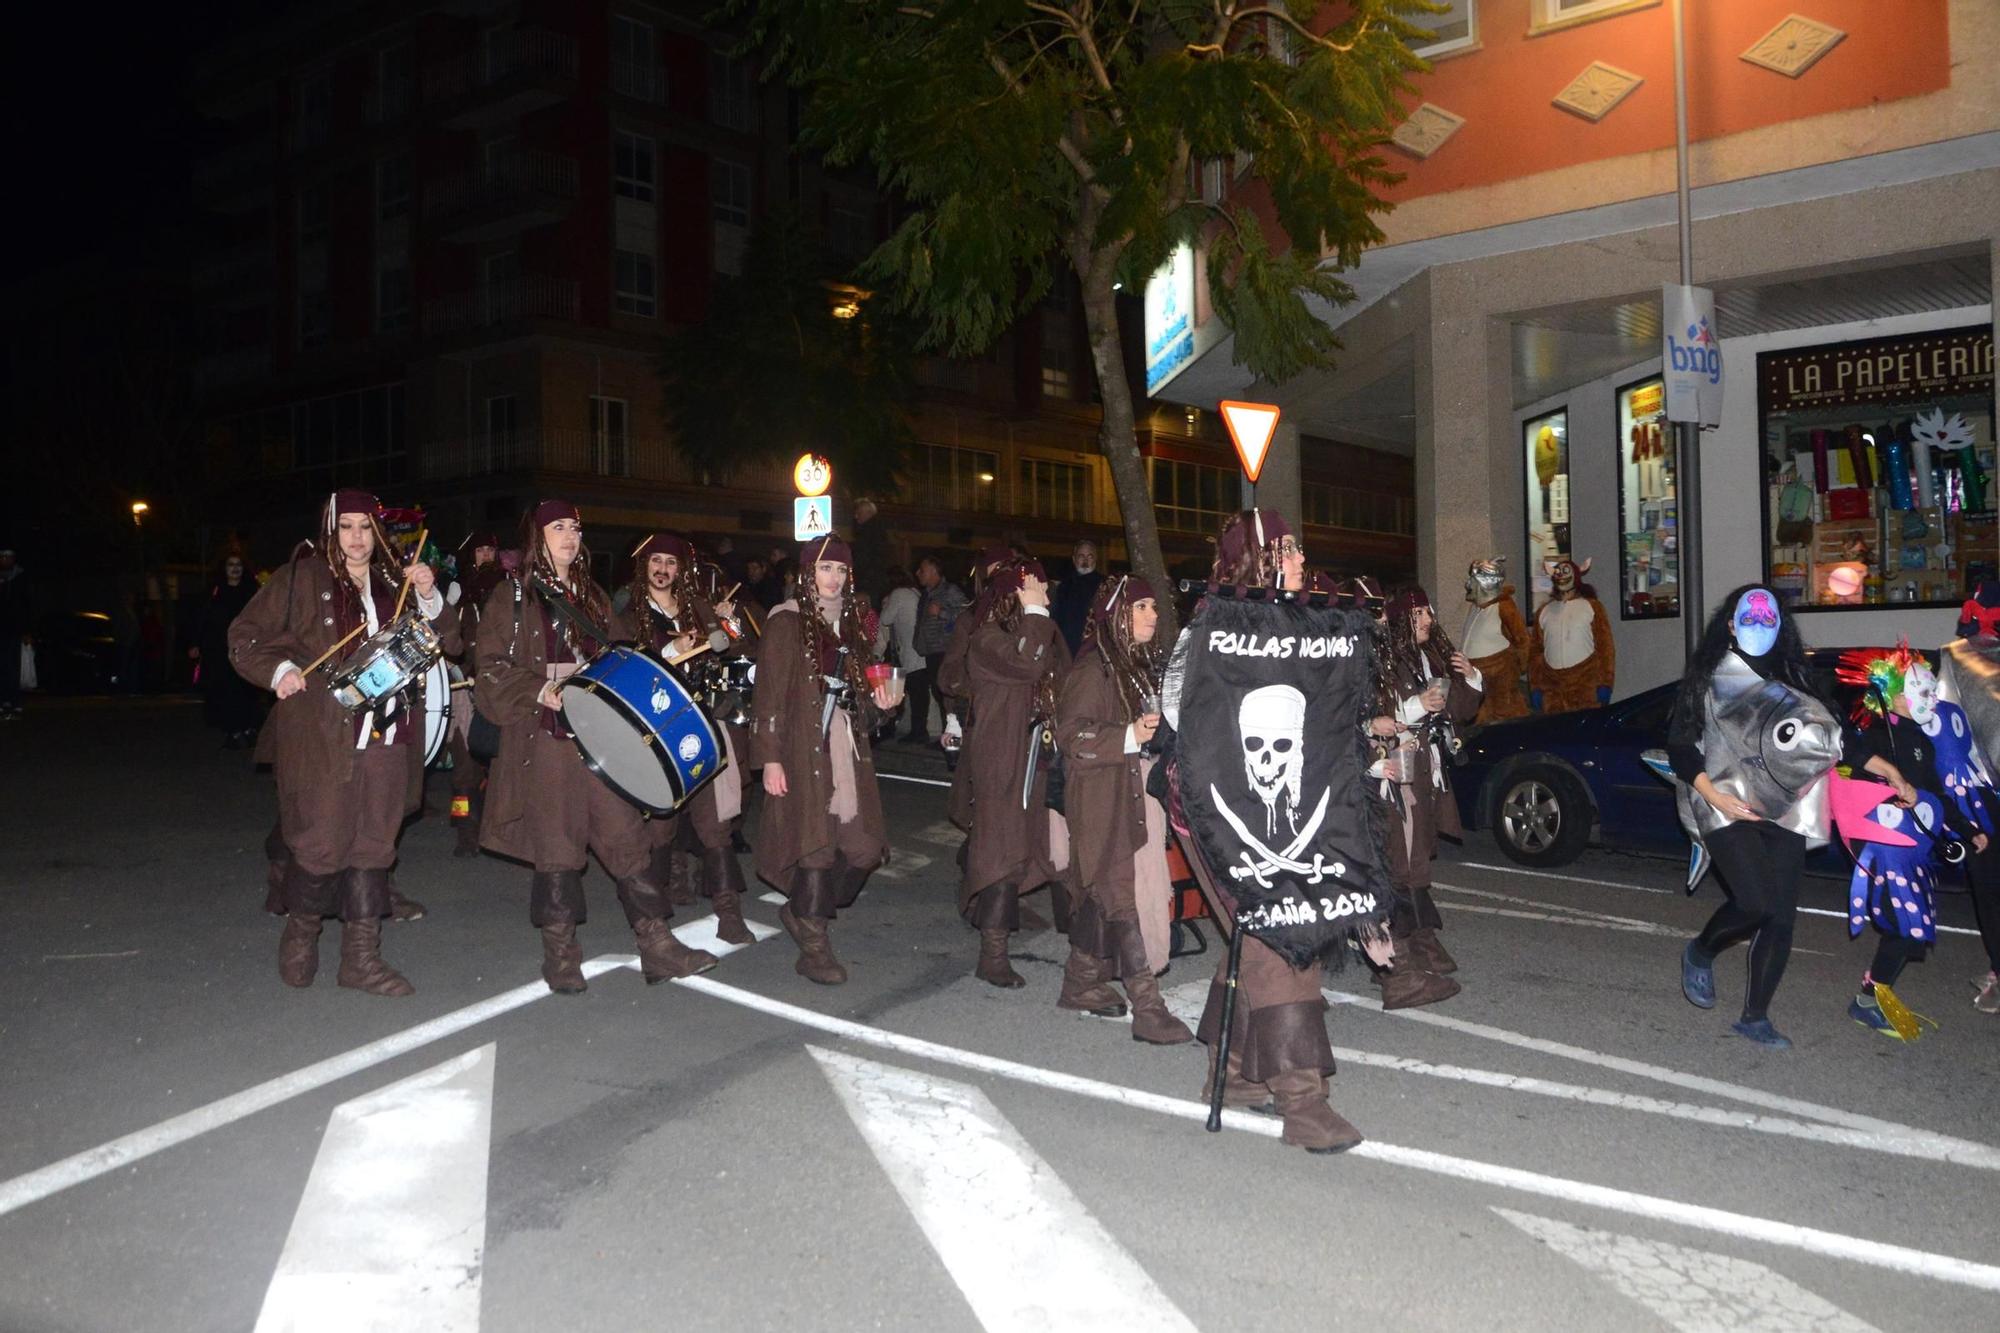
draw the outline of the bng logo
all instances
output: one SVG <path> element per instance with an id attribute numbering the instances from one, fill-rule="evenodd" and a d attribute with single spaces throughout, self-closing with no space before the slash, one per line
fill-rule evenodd
<path id="1" fill-rule="evenodd" d="M 1667 338 L 1671 370 L 1677 373 L 1705 375 L 1710 383 L 1719 384 L 1722 372 L 1722 366 L 1719 348 L 1707 318 L 1703 317 L 1696 323 L 1688 325 L 1684 335 L 1686 343 L 1679 342 L 1670 333 Z"/>

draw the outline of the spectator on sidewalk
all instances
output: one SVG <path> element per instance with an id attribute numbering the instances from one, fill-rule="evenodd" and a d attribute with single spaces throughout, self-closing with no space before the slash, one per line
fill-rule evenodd
<path id="1" fill-rule="evenodd" d="M 1077 541 L 1072 552 L 1073 573 L 1062 580 L 1051 603 L 1051 614 L 1072 655 L 1079 654 L 1090 610 L 1104 581 L 1104 575 L 1098 570 L 1098 548 L 1093 540 L 1087 538 Z"/>
<path id="2" fill-rule="evenodd" d="M 946 703 L 938 691 L 938 669 L 941 665 L 954 623 L 968 603 L 964 592 L 944 577 L 939 559 L 928 555 L 918 563 L 917 580 L 921 593 L 913 639 L 914 650 L 925 662 L 921 674 L 911 679 L 906 690 L 911 715 L 906 739 L 919 743 L 927 742 L 931 699 L 937 697 L 941 731 Z"/>
<path id="3" fill-rule="evenodd" d="M 254 743 L 257 732 L 257 699 L 253 687 L 228 665 L 228 629 L 258 589 L 256 583 L 248 576 L 242 554 L 233 551 L 225 557 L 221 571 L 200 608 L 195 645 L 189 648 L 188 656 L 197 663 L 206 723 L 224 732 L 224 749 L 241 749 Z"/>
<path id="4" fill-rule="evenodd" d="M 25 651 L 32 648 L 33 613 L 30 584 L 12 549 L 0 549 L 0 720 L 13 720 L 23 712 L 21 670 Z"/>
<path id="5" fill-rule="evenodd" d="M 926 661 L 914 646 L 922 595 L 907 570 L 898 565 L 890 567 L 886 576 L 887 592 L 881 604 L 875 650 L 879 661 L 899 668 L 904 674 L 906 695 L 918 689 L 924 677 Z M 905 739 L 920 743 L 926 739 L 919 723 L 913 723 L 917 730 L 906 733 Z M 894 722 L 892 717 L 885 721 L 883 737 L 893 736 Z"/>
<path id="6" fill-rule="evenodd" d="M 854 576 L 856 589 L 865 594 L 878 609 L 888 589 L 887 578 L 891 562 L 890 541 L 886 523 L 873 500 L 863 498 L 854 507 L 855 525 L 850 545 L 854 556 Z"/>

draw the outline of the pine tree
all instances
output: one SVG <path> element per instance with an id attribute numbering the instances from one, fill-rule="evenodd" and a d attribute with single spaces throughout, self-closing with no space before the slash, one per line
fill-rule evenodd
<path id="1" fill-rule="evenodd" d="M 1212 304 L 1234 333 L 1236 361 L 1273 382 L 1328 363 L 1339 343 L 1311 306 L 1353 298 L 1338 274 L 1380 237 L 1378 188 L 1397 179 L 1377 153 L 1422 62 L 1410 50 L 1429 38 L 1420 21 L 1442 7 L 1419 0 L 1265 3 L 1193 0 L 735 0 L 774 70 L 803 94 L 803 138 L 835 164 L 873 163 L 884 186 L 908 211 L 862 272 L 918 328 L 921 347 L 954 356 L 980 352 L 1048 291 L 1056 264 L 1066 263 L 1079 281 L 1103 415 L 1101 434 L 1136 571 L 1166 588 L 1165 571 L 1122 353 L 1115 291 L 1138 290 L 1184 240 L 1206 239 Z M 1246 161 L 1268 191 L 1269 222 L 1245 205 L 1201 202 L 1194 184 L 1204 163 Z"/>

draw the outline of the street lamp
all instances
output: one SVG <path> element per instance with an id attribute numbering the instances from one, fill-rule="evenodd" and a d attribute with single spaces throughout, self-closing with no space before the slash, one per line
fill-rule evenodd
<path id="1" fill-rule="evenodd" d="M 136 526 L 140 526 L 143 515 L 149 512 L 149 504 L 143 500 L 136 500 L 131 503 L 130 508 Z"/>

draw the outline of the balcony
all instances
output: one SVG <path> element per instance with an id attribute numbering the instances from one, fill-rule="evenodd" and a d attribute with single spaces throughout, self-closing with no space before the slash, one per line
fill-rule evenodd
<path id="1" fill-rule="evenodd" d="M 611 67 L 611 82 L 613 92 L 620 96 L 651 105 L 665 102 L 667 84 L 664 67 L 650 61 L 614 57 Z"/>
<path id="2" fill-rule="evenodd" d="M 494 240 L 562 220 L 578 195 L 579 171 L 576 159 L 535 150 L 519 150 L 491 157 L 481 168 L 432 183 L 424 191 L 424 215 L 446 239 L 469 243 Z"/>
<path id="3" fill-rule="evenodd" d="M 474 330 L 510 328 L 528 321 L 545 320 L 574 323 L 579 319 L 580 302 L 579 287 L 576 280 L 529 276 L 492 284 L 483 289 L 435 298 L 424 302 L 422 328 L 426 335 L 450 335 Z"/>
<path id="4" fill-rule="evenodd" d="M 575 38 L 534 28 L 490 32 L 479 48 L 427 68 L 424 79 L 425 106 L 436 110 L 444 126 L 459 129 L 482 129 L 518 119 L 522 114 L 555 104 L 571 96 L 577 87 L 578 50 Z"/>
<path id="5" fill-rule="evenodd" d="M 421 479 L 475 478 L 505 471 L 535 471 L 583 477 L 598 477 L 696 485 L 700 482 L 693 470 L 671 447 L 666 437 L 600 436 L 584 429 L 564 430 L 517 430 L 505 438 L 438 441 L 420 451 L 416 470 Z"/>

